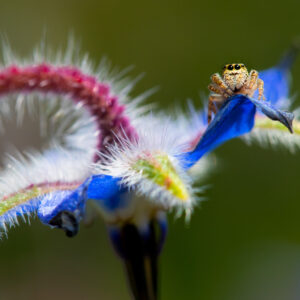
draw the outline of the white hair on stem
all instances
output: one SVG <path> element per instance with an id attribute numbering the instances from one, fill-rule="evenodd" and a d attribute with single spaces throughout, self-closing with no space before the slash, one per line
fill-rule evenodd
<path id="1" fill-rule="evenodd" d="M 48 148 L 42 154 L 32 150 L 26 154 L 18 154 L 16 158 L 11 157 L 6 161 L 7 169 L 0 174 L 0 197 L 4 197 L 31 186 L 46 183 L 80 183 L 92 173 L 102 173 L 117 177 L 123 177 L 123 183 L 137 193 L 149 197 L 158 205 L 167 208 L 175 208 L 179 211 L 184 210 L 189 214 L 196 202 L 191 186 L 192 182 L 191 178 L 181 166 L 178 156 L 189 149 L 205 129 L 206 125 L 192 107 L 188 116 L 184 116 L 180 113 L 174 116 L 170 116 L 166 114 L 146 114 L 152 106 L 142 104 L 144 99 L 153 93 L 154 88 L 133 99 L 128 96 L 140 76 L 131 82 L 126 76 L 128 69 L 122 71 L 116 70 L 110 71 L 107 61 L 102 61 L 98 68 L 94 68 L 87 55 L 82 56 L 79 52 L 72 39 L 65 53 L 59 50 L 55 56 L 42 43 L 40 49 L 35 51 L 31 58 L 26 60 L 18 59 L 7 45 L 3 53 L 3 67 L 12 65 L 29 67 L 49 62 L 49 66 L 73 66 L 82 73 L 82 77 L 93 76 L 98 81 L 110 86 L 109 94 L 117 96 L 120 103 L 125 106 L 125 116 L 130 118 L 130 124 L 136 128 L 138 138 L 130 141 L 124 132 L 125 138 L 115 137 L 116 143 L 107 146 L 109 151 L 99 154 L 105 161 L 92 166 L 93 156 L 97 148 L 99 131 L 95 120 L 81 102 L 75 105 L 70 99 L 71 95 L 55 96 L 51 94 L 34 93 L 30 96 L 23 92 L 18 93 L 14 109 L 10 105 L 13 94 L 4 99 L 0 99 L 0 110 L 6 118 L 15 110 L 19 124 L 22 123 L 24 113 L 28 110 L 30 114 L 38 116 L 40 120 L 40 133 L 49 139 Z M 157 178 L 146 178 L 141 171 L 132 168 L 132 163 L 147 153 L 159 153 L 164 155 L 174 169 L 174 173 L 186 190 L 188 195 L 187 201 L 181 203 L 165 186 L 154 183 Z"/>
<path id="2" fill-rule="evenodd" d="M 122 178 L 122 183 L 130 188 L 135 192 L 148 198 L 155 203 L 167 209 L 174 208 L 181 212 L 185 211 L 188 215 L 197 201 L 191 187 L 192 183 L 192 179 L 182 168 L 180 162 L 177 157 L 189 148 L 190 141 L 187 137 L 194 137 L 195 132 L 189 132 L 190 120 L 181 117 L 180 122 L 174 118 L 161 114 L 156 115 L 150 114 L 141 119 L 136 125 L 136 129 L 138 134 L 138 138 L 132 142 L 127 139 L 119 138 L 119 142 L 109 146 L 108 150 L 105 154 L 99 153 L 102 158 L 103 163 L 95 163 L 93 172 L 96 174 L 106 174 L 114 177 L 118 177 Z M 140 159 L 148 159 L 148 154 L 153 155 L 159 154 L 166 155 L 166 160 L 168 159 L 174 168 L 176 173 L 187 190 L 190 198 L 185 202 L 180 201 L 167 189 L 163 186 L 155 183 L 155 177 L 153 180 L 145 177 L 143 172 L 137 170 L 132 166 Z"/>
<path id="3" fill-rule="evenodd" d="M 242 136 L 242 139 L 245 141 L 247 145 L 257 144 L 263 148 L 267 148 L 272 147 L 270 148 L 276 149 L 280 148 L 289 150 L 292 153 L 296 153 L 300 148 L 300 135 L 296 134 L 290 134 L 290 132 L 281 131 L 281 130 L 274 129 L 254 128 L 251 133 Z"/>
<path id="4" fill-rule="evenodd" d="M 23 67 L 46 63 L 52 66 L 71 66 L 75 67 L 82 72 L 82 73 L 95 78 L 100 82 L 109 85 L 110 89 L 110 94 L 118 96 L 118 103 L 125 105 L 125 114 L 133 121 L 137 119 L 150 110 L 154 105 L 145 105 L 144 101 L 157 91 L 157 88 L 152 88 L 133 98 L 129 95 L 138 82 L 143 78 L 144 74 L 141 74 L 132 79 L 128 74 L 133 68 L 133 65 L 122 69 L 113 66 L 105 56 L 101 59 L 100 63 L 96 64 L 90 59 L 88 54 L 82 52 L 80 44 L 75 37 L 71 34 L 66 45 L 65 49 L 61 48 L 55 50 L 46 45 L 46 38 L 43 39 L 34 49 L 31 55 L 26 57 L 19 57 L 13 50 L 8 40 L 3 37 L 1 42 L 2 48 L 2 59 L 0 58 L 0 68 L 5 68 L 12 65 Z"/>
<path id="5" fill-rule="evenodd" d="M 81 102 L 74 104 L 67 95 L 58 96 L 36 92 L 30 94 L 21 92 L 0 97 L 0 133 L 5 131 L 3 120 L 7 118 L 15 117 L 17 123 L 21 126 L 24 114 L 28 113 L 32 118 L 39 118 L 40 134 L 48 139 L 47 149 L 42 154 L 32 150 L 25 154 L 16 154 L 19 161 L 11 156 L 7 158 L 5 163 L 8 168 L 1 173 L 0 177 L 3 183 L 1 193 L 2 197 L 32 184 L 38 184 L 42 182 L 61 181 L 65 182 L 82 180 L 92 172 L 90 167 L 97 149 L 99 131 L 90 113 L 84 108 Z M 122 70 L 114 69 L 110 70 L 110 65 L 106 59 L 102 60 L 98 67 L 94 67 L 87 55 L 82 55 L 77 44 L 71 36 L 66 51 L 59 50 L 54 52 L 45 46 L 44 41 L 36 48 L 31 57 L 21 60 L 12 50 L 8 42 L 2 41 L 2 69 L 11 65 L 22 66 L 32 66 L 45 63 L 56 66 L 74 66 L 84 74 L 95 77 L 98 81 L 109 85 L 111 94 L 117 95 L 119 102 L 125 105 L 126 114 L 136 122 L 150 107 L 141 105 L 145 98 L 154 92 L 154 88 L 133 99 L 128 96 L 134 86 L 141 76 L 131 81 L 126 75 L 131 68 Z"/>
<path id="6" fill-rule="evenodd" d="M 92 164 L 98 141 L 97 127 L 93 119 L 86 110 L 80 109 L 80 105 L 74 106 L 70 100 L 59 97 L 36 95 L 24 95 L 22 98 L 22 106 L 18 101 L 13 101 L 14 95 L 0 100 L 0 120 L 12 117 L 15 112 L 14 103 L 18 103 L 18 107 L 17 112 L 21 112 L 22 115 L 27 114 L 30 118 L 38 119 L 40 126 L 40 131 L 41 135 L 47 135 L 48 141 L 47 149 L 40 153 L 36 151 L 28 151 L 22 154 L 8 155 L 4 163 L 6 167 L 0 174 L 0 197 L 2 198 L 28 186 L 34 184 L 57 182 L 65 182 L 63 183 L 82 181 L 90 174 L 90 167 Z M 22 117 L 19 122 L 23 122 Z M 5 107 L 4 111 L 1 107 Z"/>
<path id="7" fill-rule="evenodd" d="M 256 143 L 265 149 L 270 147 L 276 149 L 280 148 L 289 150 L 292 153 L 299 151 L 300 147 L 300 110 L 298 109 L 294 111 L 295 118 L 293 122 L 293 127 L 294 131 L 292 135 L 282 124 L 277 122 L 273 122 L 264 116 L 258 115 L 255 121 L 255 125 L 252 131 L 245 135 L 241 138 L 249 145 Z"/>

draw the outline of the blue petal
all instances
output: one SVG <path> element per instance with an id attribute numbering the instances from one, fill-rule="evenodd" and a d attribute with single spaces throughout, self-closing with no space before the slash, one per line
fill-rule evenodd
<path id="1" fill-rule="evenodd" d="M 264 94 L 267 101 L 274 105 L 278 108 L 287 108 L 290 104 L 288 100 L 290 87 L 290 76 L 291 78 L 290 70 L 297 56 L 299 50 L 297 45 L 293 45 L 286 53 L 282 58 L 280 62 L 274 67 L 260 72 L 259 76 L 264 82 Z M 258 99 L 258 91 L 256 91 L 253 98 Z"/>
<path id="2" fill-rule="evenodd" d="M 88 187 L 87 194 L 87 198 L 92 200 L 96 200 L 99 205 L 101 209 L 105 210 L 107 212 L 112 212 L 119 208 L 123 207 L 127 205 L 129 200 L 128 189 L 120 184 L 121 178 L 117 178 L 105 175 L 93 175 Z"/>
<path id="3" fill-rule="evenodd" d="M 120 189 L 120 184 L 119 186 L 120 178 L 118 178 L 106 175 L 95 175 L 91 177 L 88 188 L 87 192 L 87 196 L 89 199 L 93 199 L 98 200 L 103 199 L 107 200 L 113 197 L 117 194 L 119 193 Z"/>
<path id="4" fill-rule="evenodd" d="M 8 210 L 0 216 L 0 227 L 6 230 L 6 226 L 12 226 L 18 222 L 18 216 L 24 217 L 36 212 L 42 223 L 54 227 L 63 229 L 68 236 L 74 236 L 78 231 L 80 222 L 85 212 L 86 202 L 89 199 L 96 200 L 100 207 L 107 212 L 113 212 L 117 209 L 127 205 L 130 197 L 128 189 L 120 185 L 120 178 L 116 178 L 104 175 L 96 175 L 89 178 L 77 188 L 73 190 L 59 190 L 33 198 Z"/>
<path id="5" fill-rule="evenodd" d="M 2 199 L 1 203 L 2 213 L 0 217 L 0 227 L 5 230 L 7 225 L 10 227 L 18 223 L 18 217 L 22 217 L 25 221 L 25 216 L 29 216 L 33 213 L 37 212 L 38 216 L 43 223 L 52 226 L 62 228 L 66 231 L 68 235 L 72 232 L 70 226 L 66 224 L 66 222 L 72 220 L 75 225 L 73 227 L 78 229 L 78 224 L 84 211 L 86 199 L 85 195 L 85 191 L 87 187 L 88 181 L 87 181 L 74 190 L 60 190 L 58 185 L 56 191 L 51 192 L 39 195 L 39 191 L 35 191 L 36 186 L 33 186 L 24 191 L 20 191 L 20 193 L 12 194 L 10 197 Z M 19 197 L 18 199 L 14 199 L 14 197 Z M 74 229 L 72 233 L 76 233 Z M 7 210 L 5 209 L 11 207 Z"/>
<path id="6" fill-rule="evenodd" d="M 97 175 L 92 176 L 76 189 L 71 191 L 58 191 L 44 196 L 38 209 L 38 216 L 43 223 L 57 227 L 62 228 L 71 234 L 72 229 L 77 230 L 78 225 L 84 213 L 86 201 L 89 199 L 97 200 L 101 207 L 103 206 L 108 209 L 112 209 L 118 205 L 118 200 L 123 191 L 119 184 L 120 179 L 105 175 Z"/>
<path id="7" fill-rule="evenodd" d="M 274 108 L 271 104 L 265 101 L 262 101 L 251 98 L 250 101 L 264 114 L 271 119 L 280 122 L 287 127 L 290 132 L 293 133 L 292 124 L 294 118 L 294 114 L 289 112 L 282 111 Z"/>
<path id="8" fill-rule="evenodd" d="M 43 196 L 37 211 L 39 219 L 45 224 L 65 230 L 67 236 L 74 236 L 78 231 L 79 227 L 79 223 L 84 213 L 86 201 L 86 191 L 88 186 L 89 180 L 88 180 L 74 190 L 68 191 L 57 191 Z"/>
<path id="9" fill-rule="evenodd" d="M 205 154 L 212 151 L 218 146 L 228 140 L 234 138 L 250 131 L 254 125 L 254 117 L 256 110 L 255 105 L 246 97 L 242 95 L 237 95 L 228 100 L 218 112 L 193 151 L 184 153 L 181 158 L 184 164 L 184 168 L 188 168 L 192 166 Z"/>
<path id="10" fill-rule="evenodd" d="M 78 189 L 70 191 L 58 191 L 54 192 L 44 195 L 38 208 L 38 216 L 43 223 L 48 224 L 56 216 L 63 211 L 76 212 L 80 214 L 83 212 L 84 206 L 86 199 L 82 191 L 82 187 L 78 188 Z"/>
<path id="11" fill-rule="evenodd" d="M 286 101 L 289 95 L 289 90 L 290 74 L 289 70 L 279 66 L 272 68 L 268 69 L 259 73 L 259 77 L 264 81 L 264 95 L 267 101 L 270 101 L 274 105 L 279 105 L 282 107 L 280 100 Z M 258 91 L 256 91 L 253 96 L 256 100 L 258 97 Z"/>
<path id="12" fill-rule="evenodd" d="M 233 97 L 228 99 L 223 106 L 218 112 L 215 117 L 206 130 L 193 151 L 183 153 L 180 157 L 184 168 L 189 168 L 195 164 L 203 155 L 213 150 L 218 146 L 231 139 L 246 133 L 250 132 L 254 125 L 254 119 L 256 111 L 256 107 L 271 119 L 281 122 L 283 124 L 292 132 L 292 121 L 294 117 L 292 113 L 284 112 L 276 109 L 266 101 L 261 101 L 250 98 L 243 95 L 236 95 Z"/>

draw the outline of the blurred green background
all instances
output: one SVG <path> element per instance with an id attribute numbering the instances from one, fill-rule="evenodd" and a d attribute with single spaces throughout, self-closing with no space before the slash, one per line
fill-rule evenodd
<path id="1" fill-rule="evenodd" d="M 296 0 L 274 1 L 239 1 L 235 0 L 219 1 L 152 1 L 90 0 L 80 1 L 0 0 L 0 32 L 7 36 L 13 48 L 22 55 L 29 54 L 45 32 L 49 44 L 56 48 L 65 44 L 71 31 L 80 39 L 83 51 L 88 52 L 96 64 L 104 54 L 112 61 L 113 65 L 123 67 L 135 65 L 132 76 L 145 72 L 146 76 L 135 89 L 135 95 L 155 86 L 160 86 L 160 91 L 150 98 L 165 109 L 177 105 L 184 106 L 187 98 L 192 98 L 197 106 L 201 108 L 201 92 L 206 93 L 210 75 L 228 62 L 243 62 L 250 68 L 261 70 L 275 64 L 294 36 L 300 35 L 300 2 Z M 284 150 L 273 151 L 262 149 L 257 146 L 248 147 L 238 139 L 226 144 L 216 151 L 222 167 L 206 181 L 212 186 L 207 192 L 207 200 L 194 213 L 189 225 L 170 216 L 170 231 L 161 259 L 161 299 L 250 300 L 300 300 L 300 153 L 293 155 Z M 8 300 L 65 299 L 103 299 L 108 300 L 129 299 L 126 283 L 121 264 L 115 256 L 108 241 L 103 223 L 99 220 L 90 228 L 82 228 L 77 237 L 68 240 L 60 230 L 50 230 L 36 221 L 9 231 L 9 238 L 0 242 L 0 299 Z M 298 96 L 300 89 L 300 58 L 293 69 L 293 93 Z M 27 135 L 22 135 L 21 144 L 27 145 L 34 135 L 29 125 Z M 12 133 L 5 138 L 14 138 Z"/>

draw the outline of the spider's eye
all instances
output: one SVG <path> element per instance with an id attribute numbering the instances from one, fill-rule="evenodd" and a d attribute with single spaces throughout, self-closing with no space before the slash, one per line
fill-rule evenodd
<path id="1" fill-rule="evenodd" d="M 240 65 L 236 64 L 235 67 L 236 70 L 238 70 L 242 67 Z"/>
<path id="2" fill-rule="evenodd" d="M 233 70 L 233 65 L 230 65 L 226 68 L 229 70 Z"/>
<path id="3" fill-rule="evenodd" d="M 242 69 L 243 68 L 246 66 L 243 64 L 240 65 Z"/>

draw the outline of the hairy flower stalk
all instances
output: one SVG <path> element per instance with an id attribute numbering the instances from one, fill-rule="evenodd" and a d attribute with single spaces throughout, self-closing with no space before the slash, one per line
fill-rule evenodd
<path id="1" fill-rule="evenodd" d="M 194 112 L 186 117 L 182 114 L 175 117 L 160 113 L 148 112 L 145 106 L 140 103 L 144 96 L 132 100 L 128 95 L 132 85 L 124 86 L 124 81 L 106 76 L 107 72 L 101 70 L 97 75 L 91 75 L 91 68 L 74 67 L 70 61 L 63 61 L 59 64 L 53 64 L 45 58 L 26 65 L 19 64 L 17 60 L 3 67 L 0 71 L 0 120 L 6 117 L 11 108 L 7 109 L 7 104 L 16 98 L 29 103 L 29 110 L 34 110 L 38 105 L 41 122 L 41 132 L 46 122 L 55 132 L 54 136 L 49 138 L 49 148 L 42 152 L 33 152 L 16 158 L 10 157 L 6 164 L 6 168 L 0 175 L 0 225 L 4 232 L 10 227 L 18 223 L 18 219 L 36 213 L 41 222 L 53 228 L 62 228 L 70 238 L 78 233 L 80 221 L 86 216 L 86 206 L 90 205 L 105 221 L 114 248 L 124 262 L 134 299 L 153 300 L 158 299 L 157 280 L 157 260 L 164 243 L 167 230 L 166 213 L 173 211 L 190 217 L 192 210 L 197 203 L 196 190 L 192 186 L 194 181 L 208 172 L 212 165 L 206 155 L 226 141 L 250 132 L 258 115 L 272 124 L 292 131 L 293 114 L 283 111 L 269 103 L 242 95 L 236 95 L 228 99 L 208 126 L 206 119 Z M 265 80 L 265 93 L 278 89 L 279 93 L 270 96 L 271 103 L 275 103 L 282 95 L 281 88 L 288 86 L 286 74 L 287 68 L 274 67 L 280 79 L 269 80 L 267 74 Z M 16 105 L 14 114 L 18 116 L 23 114 L 22 105 Z M 32 100 L 37 100 L 37 104 L 30 104 Z"/>
<path id="2" fill-rule="evenodd" d="M 98 81 L 95 77 L 83 73 L 78 68 L 70 66 L 54 66 L 44 63 L 37 65 L 29 66 L 25 67 L 11 66 L 0 71 L 0 95 L 6 95 L 9 93 L 31 93 L 33 92 L 48 93 L 60 95 L 66 95 L 75 102 L 84 105 L 91 115 L 95 117 L 97 125 L 99 129 L 99 139 L 97 148 L 100 150 L 104 148 L 115 140 L 114 136 L 117 135 L 125 136 L 129 139 L 136 136 L 135 131 L 131 125 L 129 120 L 124 113 L 125 107 L 118 103 L 118 97 L 111 95 L 109 85 Z"/>

